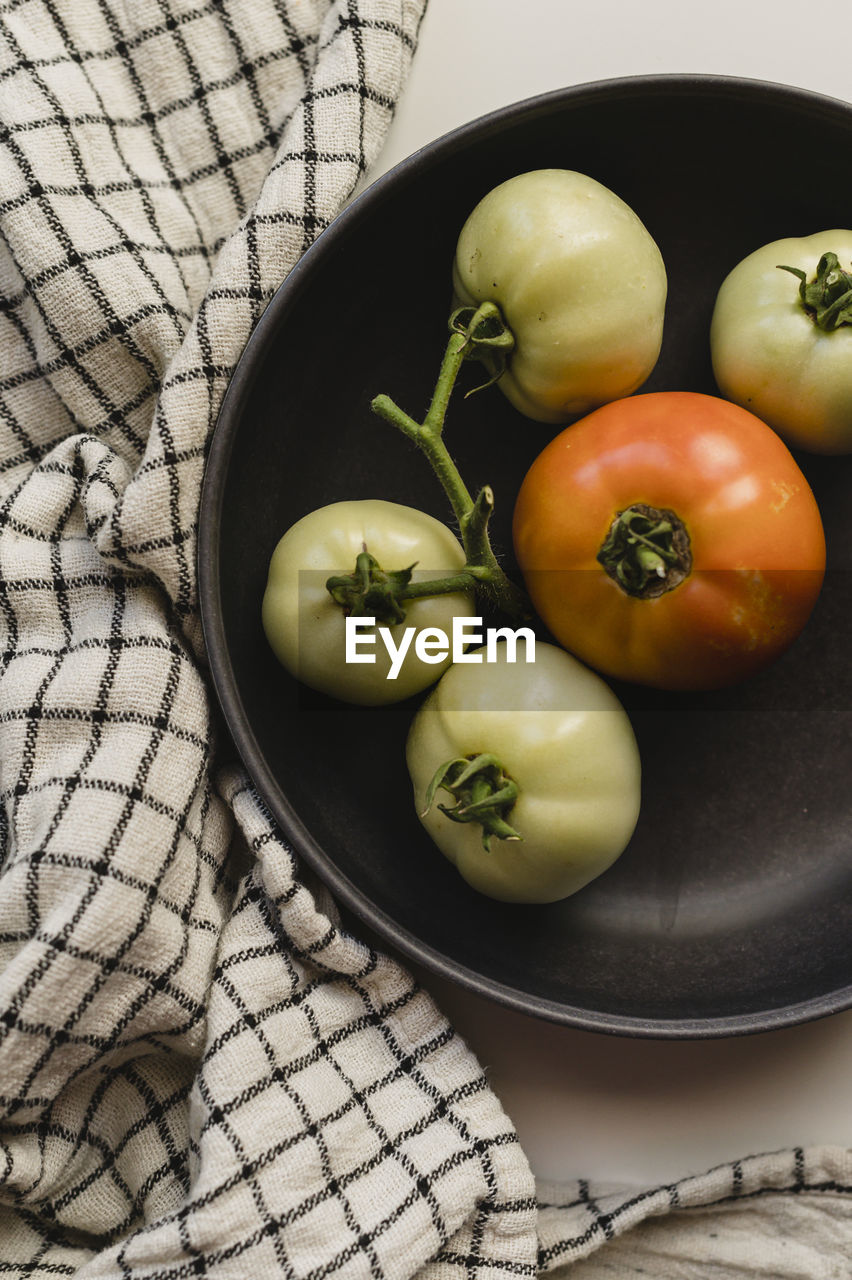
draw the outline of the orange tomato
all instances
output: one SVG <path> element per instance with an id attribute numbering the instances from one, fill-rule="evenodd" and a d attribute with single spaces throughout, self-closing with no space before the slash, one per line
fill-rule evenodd
<path id="1" fill-rule="evenodd" d="M 711 689 L 734 683 L 763 668 L 787 649 L 806 623 L 821 588 L 825 566 L 825 540 L 817 503 L 806 479 L 778 435 L 748 411 L 719 398 L 691 392 L 664 392 L 639 395 L 605 405 L 559 433 L 536 459 L 523 482 L 514 513 L 515 550 L 533 605 L 558 642 L 591 666 L 612 677 L 668 689 Z"/>

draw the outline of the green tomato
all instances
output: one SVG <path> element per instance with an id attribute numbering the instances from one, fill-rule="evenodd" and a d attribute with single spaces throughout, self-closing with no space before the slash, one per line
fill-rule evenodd
<path id="1" fill-rule="evenodd" d="M 495 645 L 498 662 L 453 665 L 419 710 L 408 735 L 407 758 L 418 815 L 437 846 L 475 890 L 501 901 L 542 904 L 570 896 L 607 869 L 625 849 L 634 829 L 640 808 L 640 762 L 636 741 L 626 713 L 606 683 L 563 650 L 540 642 L 535 647 L 535 662 L 510 661 L 506 643 Z M 482 754 L 495 757 L 502 771 L 499 785 L 508 780 L 518 791 L 502 818 L 518 838 L 490 838 L 490 849 L 484 847 L 483 829 L 477 822 L 452 820 L 439 806 L 451 807 L 453 797 L 439 789 L 432 803 L 428 794 L 433 777 L 449 760 L 474 760 Z"/>
<path id="2" fill-rule="evenodd" d="M 847 299 L 848 319 L 842 319 L 843 295 L 852 288 L 852 280 L 842 268 L 852 268 L 852 230 L 831 230 L 804 237 L 778 240 L 756 250 L 737 265 L 724 280 L 717 297 L 711 322 L 710 339 L 714 375 L 722 395 L 755 413 L 778 432 L 788 445 L 817 453 L 838 454 L 852 451 L 852 310 Z M 825 322 L 838 327 L 824 327 L 814 307 L 805 304 L 800 289 L 813 278 L 824 254 L 836 254 L 841 269 L 827 274 L 816 292 L 842 303 Z M 800 285 L 785 266 L 806 277 Z"/>
<path id="3" fill-rule="evenodd" d="M 570 170 L 548 169 L 521 174 L 492 189 L 475 208 L 462 229 L 456 251 L 452 280 L 458 300 L 467 305 L 495 301 L 516 341 L 499 385 L 520 412 L 540 422 L 557 423 L 635 391 L 649 376 L 660 354 L 667 285 L 665 268 L 658 247 L 636 214 L 615 194 L 590 177 Z"/>
<path id="4" fill-rule="evenodd" d="M 374 653 L 376 662 L 346 662 L 345 612 L 332 598 L 325 584 L 331 575 L 352 573 L 358 554 L 366 547 L 386 572 L 405 569 L 416 563 L 411 581 L 450 576 L 465 565 L 464 550 L 448 528 L 423 511 L 381 500 L 340 501 L 311 512 L 286 531 L 272 555 L 261 616 L 267 639 L 280 662 L 294 676 L 313 689 L 353 704 L 376 705 L 399 701 L 423 690 L 439 678 L 452 658 L 419 657 L 411 640 L 396 678 L 388 678 L 394 664 L 377 628 L 361 632 L 363 640 L 357 650 L 366 657 Z M 452 593 L 405 602 L 405 622 L 387 627 L 397 649 L 407 628 L 436 628 L 451 635 L 454 617 L 472 617 L 475 607 L 468 593 Z"/>

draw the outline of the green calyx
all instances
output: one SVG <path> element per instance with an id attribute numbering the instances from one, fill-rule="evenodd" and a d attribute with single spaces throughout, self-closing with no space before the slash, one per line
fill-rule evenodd
<path id="1" fill-rule="evenodd" d="M 836 254 L 830 251 L 823 254 L 818 263 L 814 277 L 809 281 L 805 272 L 798 268 L 781 265 L 777 269 L 788 271 L 799 279 L 799 296 L 801 304 L 809 316 L 820 329 L 831 331 L 845 324 L 852 324 L 852 275 L 841 268 Z"/>
<path id="2" fill-rule="evenodd" d="M 520 794 L 518 784 L 508 776 L 497 758 L 488 753 L 475 756 L 453 758 L 439 767 L 427 788 L 423 816 L 430 810 L 439 789 L 447 790 L 457 802 L 452 806 L 438 805 L 439 810 L 455 823 L 480 823 L 482 830 L 482 845 L 489 853 L 491 838 L 495 836 L 502 840 L 519 841 L 523 837 L 505 820 Z"/>
<path id="3" fill-rule="evenodd" d="M 655 598 L 676 587 L 691 572 L 692 558 L 689 537 L 684 524 L 674 512 L 655 508 L 642 503 L 636 503 L 617 514 L 596 559 L 625 593 L 636 598 Z"/>
<path id="4" fill-rule="evenodd" d="M 360 617 L 375 617 L 378 622 L 396 624 L 405 620 L 405 612 L 400 603 L 400 594 L 409 584 L 414 566 L 396 571 L 385 572 L 365 546 L 356 558 L 354 573 L 329 577 L 326 586 L 334 601 L 348 614 Z"/>
<path id="5" fill-rule="evenodd" d="M 395 625 L 404 622 L 406 617 L 404 602 L 413 599 L 470 590 L 477 581 L 475 570 L 462 569 L 458 573 L 442 578 L 429 579 L 419 582 L 411 582 L 414 565 L 399 570 L 385 571 L 365 545 L 357 556 L 354 573 L 330 576 L 325 585 L 332 598 L 348 615 L 375 618 L 377 623 Z"/>
<path id="6" fill-rule="evenodd" d="M 487 301 L 478 307 L 462 306 L 454 310 L 449 319 L 449 328 L 452 334 L 461 334 L 464 339 L 463 355 L 465 359 L 476 359 L 484 365 L 489 375 L 486 382 L 466 393 L 466 397 L 495 383 L 504 373 L 508 358 L 515 345 L 514 335 L 507 326 L 497 305 Z"/>

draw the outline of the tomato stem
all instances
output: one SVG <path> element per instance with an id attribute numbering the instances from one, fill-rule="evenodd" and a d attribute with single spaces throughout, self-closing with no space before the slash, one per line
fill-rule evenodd
<path id="1" fill-rule="evenodd" d="M 419 423 L 403 411 L 388 395 L 375 396 L 371 407 L 378 416 L 401 431 L 423 452 L 442 486 L 457 519 L 466 559 L 464 570 L 473 584 L 498 608 L 512 617 L 528 617 L 531 611 L 526 594 L 505 575 L 492 548 L 488 525 L 494 509 L 494 493 L 487 484 L 473 498 L 443 440 L 443 430 L 450 399 L 460 370 L 465 360 L 474 356 L 480 358 L 483 352 L 498 363 L 515 342 L 494 303 L 486 302 L 475 308 L 459 308 L 450 318 L 450 334 L 431 401 L 423 422 Z M 431 583 L 417 584 L 419 595 L 441 594 L 441 590 Z"/>
<path id="2" fill-rule="evenodd" d="M 505 820 L 521 793 L 518 784 L 507 775 L 500 761 L 494 755 L 483 753 L 475 756 L 457 757 L 447 761 L 438 768 L 427 788 L 423 816 L 430 810 L 439 789 L 447 790 L 457 801 L 453 807 L 438 804 L 438 809 L 451 820 L 460 823 L 478 823 L 482 829 L 482 845 L 489 852 L 492 835 L 502 840 L 519 841 L 523 837 Z"/>
<path id="3" fill-rule="evenodd" d="M 778 269 L 788 271 L 799 279 L 799 296 L 802 307 L 818 327 L 825 331 L 831 331 L 845 324 L 852 324 L 852 275 L 841 268 L 836 254 L 829 251 L 821 256 L 813 278 L 808 281 L 806 272 L 798 268 L 779 264 Z"/>
<path id="4" fill-rule="evenodd" d="M 333 575 L 326 580 L 326 587 L 335 602 L 348 614 L 360 617 L 374 617 L 378 623 L 395 625 L 404 622 L 406 615 L 402 602 L 414 599 L 474 590 L 488 571 L 477 566 L 444 577 L 412 581 L 415 564 L 401 570 L 385 571 L 365 544 L 357 556 L 354 571 L 349 574 Z"/>

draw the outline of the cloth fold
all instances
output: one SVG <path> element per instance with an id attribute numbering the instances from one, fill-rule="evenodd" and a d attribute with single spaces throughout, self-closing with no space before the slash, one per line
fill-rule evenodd
<path id="1" fill-rule="evenodd" d="M 584 1185 L 547 1192 L 541 1204 L 515 1130 L 467 1046 L 402 966 L 345 931 L 325 890 L 304 873 L 240 769 L 220 767 L 197 608 L 194 541 L 203 464 L 220 401 L 249 334 L 278 284 L 363 178 L 382 141 L 414 52 L 424 0 L 9 0 L 0 9 L 0 617 L 3 633 L 0 714 L 0 1275 L 167 1280 L 189 1277 L 385 1277 L 389 1280 L 516 1277 L 572 1266 L 578 1275 L 704 1275 L 699 1259 L 716 1258 L 718 1276 L 742 1276 L 737 1241 L 774 1239 L 803 1221 L 830 1242 L 824 1253 L 772 1250 L 774 1274 L 836 1275 L 849 1180 L 846 1153 L 780 1153 L 668 1188 L 600 1194 Z M 714 1253 L 716 1214 L 742 1228 L 745 1206 L 772 1205 L 755 1234 L 732 1229 Z M 649 1216 L 664 1213 L 677 1230 L 661 1238 Z"/>
<path id="2" fill-rule="evenodd" d="M 216 747 L 197 611 L 194 540 L 204 458 L 220 401 L 249 333 L 276 286 L 349 195 L 381 144 L 416 41 L 422 0 L 258 1 L 35 1 L 7 5 L 2 18 L 3 203 L 2 480 L 0 602 L 6 640 L 0 694 L 4 850 L 0 902 L 0 1131 L 1 1137 L 0 1264 L 7 1273 L 100 1276 L 413 1274 L 449 1247 L 463 1257 L 510 1259 L 529 1274 L 535 1255 L 534 1183 L 514 1132 L 472 1055 L 402 968 L 340 931 L 302 882 L 297 866 L 242 774 L 215 779 Z"/>

